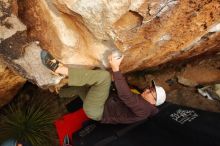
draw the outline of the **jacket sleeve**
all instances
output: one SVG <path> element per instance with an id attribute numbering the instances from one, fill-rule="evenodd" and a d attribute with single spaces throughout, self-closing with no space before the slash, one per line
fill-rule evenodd
<path id="1" fill-rule="evenodd" d="M 145 108 L 145 106 L 141 106 L 143 103 L 143 98 L 140 98 L 140 95 L 132 93 L 125 79 L 121 73 L 119 72 L 113 72 L 113 76 L 115 84 L 117 90 L 118 96 L 129 109 L 137 116 L 143 116 L 147 112 Z"/>

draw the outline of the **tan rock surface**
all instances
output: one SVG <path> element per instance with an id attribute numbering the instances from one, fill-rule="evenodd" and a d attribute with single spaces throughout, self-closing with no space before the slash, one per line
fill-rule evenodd
<path id="1" fill-rule="evenodd" d="M 0 57 L 2 57 L 2 53 L 3 49 L 2 41 L 9 38 L 13 35 L 18 31 L 24 31 L 26 28 L 26 26 L 20 22 L 20 21 L 16 16 L 17 13 L 16 8 L 16 3 L 11 4 L 9 1 L 5 0 L 4 1 L 0 0 L 0 48 Z M 18 91 L 23 85 L 26 81 L 25 79 L 11 71 L 6 65 L 4 61 L 0 58 L 0 107 L 1 107 L 7 103 L 16 95 Z M 11 48 L 6 48 L 9 49 Z"/>
<path id="2" fill-rule="evenodd" d="M 184 85 L 194 87 L 198 85 L 201 85 L 219 83 L 220 81 L 220 72 L 219 67 L 220 69 L 220 63 L 219 59 L 217 61 L 209 59 L 208 60 L 204 60 L 198 63 L 193 64 L 189 64 L 184 68 L 182 70 L 177 76 L 178 78 L 178 82 Z"/>
<path id="3" fill-rule="evenodd" d="M 151 80 L 155 80 L 157 84 L 165 88 L 166 91 L 170 91 L 174 89 L 176 87 L 172 85 L 175 84 L 180 84 L 188 87 L 195 88 L 195 86 L 200 85 L 206 86 L 209 85 L 213 85 L 220 82 L 220 54 L 216 54 L 218 55 L 210 55 L 209 57 L 201 56 L 179 63 L 177 62 L 159 66 L 160 67 L 150 68 L 140 72 L 135 72 L 127 74 L 128 78 L 128 82 L 132 85 L 136 86 L 141 89 L 143 89 L 152 82 L 151 81 Z"/>
<path id="4" fill-rule="evenodd" d="M 142 23 L 142 25 L 134 28 L 129 31 L 125 30 L 118 29 L 114 32 L 116 32 L 118 38 L 116 42 L 120 47 L 126 54 L 126 61 L 123 65 L 123 69 L 127 71 L 138 69 L 143 69 L 149 67 L 156 66 L 162 63 L 180 58 L 185 59 L 202 53 L 208 50 L 205 49 L 211 50 L 211 48 L 203 44 L 210 43 L 212 47 L 219 44 L 219 27 L 216 27 L 219 25 L 220 11 L 220 5 L 219 1 L 196 1 L 184 0 L 182 1 L 176 1 L 176 4 L 159 16 L 155 16 L 155 18 L 151 18 L 147 19 L 147 23 Z M 215 41 L 211 40 L 215 39 Z"/>
<path id="5" fill-rule="evenodd" d="M 30 28 L 30 35 L 41 41 L 44 48 L 48 50 L 65 64 L 76 64 L 102 67 L 107 66 L 106 57 L 114 44 L 125 54 L 125 60 L 122 65 L 122 71 L 125 72 L 144 69 L 148 67 L 152 67 L 173 60 L 189 58 L 214 49 L 220 50 L 216 47 L 219 43 L 220 21 L 220 2 L 217 0 L 209 1 L 181 0 L 138 0 L 134 1 L 130 0 L 117 1 L 113 0 L 109 1 L 98 1 L 80 0 L 76 1 L 62 0 L 50 0 L 46 1 L 40 0 L 27 0 L 19 4 L 23 6 L 22 13 L 23 22 Z"/>
<path id="6" fill-rule="evenodd" d="M 53 76 L 40 65 L 39 53 L 42 48 L 48 50 L 55 58 L 68 65 L 88 67 L 88 68 L 99 67 L 104 68 L 108 67 L 107 58 L 109 53 L 117 48 L 126 56 L 122 63 L 121 68 L 123 73 L 154 67 L 171 61 L 184 60 L 206 52 L 219 52 L 220 48 L 220 4 L 219 0 L 127 0 L 118 1 L 114 0 L 108 1 L 92 0 L 36 0 L 10 1 L 0 0 L 1 6 L 0 17 L 1 23 L 0 28 L 1 32 L 0 53 L 7 64 L 7 66 L 32 82 L 40 86 L 56 84 L 62 79 L 58 78 L 53 79 Z M 48 78 L 46 79 L 42 76 L 42 72 L 46 73 Z M 39 71 L 34 69 L 36 66 L 40 66 Z M 39 45 L 32 44 L 39 40 Z M 36 64 L 32 59 L 38 60 Z"/>
<path id="7" fill-rule="evenodd" d="M 94 35 L 99 39 L 104 40 L 108 40 L 112 37 L 114 37 L 115 36 L 111 36 L 112 31 L 112 25 L 130 10 L 135 11 L 144 3 L 144 0 L 119 0 L 121 1 L 115 0 L 108 1 L 104 0 L 92 0 L 94 1 L 86 0 L 75 0 L 71 1 L 67 0 L 57 0 L 53 3 L 55 3 L 58 8 L 59 8 L 59 5 L 65 5 L 63 6 L 67 8 L 65 9 L 58 9 L 61 11 L 66 12 L 72 11 L 73 12 L 78 14 L 83 17 L 82 18 L 85 24 Z M 67 9 L 70 11 L 65 11 Z"/>
<path id="8" fill-rule="evenodd" d="M 28 79 L 32 82 L 36 84 L 41 87 L 46 86 L 44 85 L 56 84 L 59 82 L 62 77 L 56 76 L 51 74 L 51 71 L 50 71 L 42 64 L 40 56 L 40 53 L 42 49 L 40 45 L 39 46 L 39 41 L 35 41 L 31 38 L 28 35 L 27 27 L 20 21 L 16 15 L 18 14 L 17 9 L 18 9 L 16 4 L 15 1 L 3 1 L 3 6 L 7 7 L 1 11 L 5 13 L 5 17 L 1 19 L 3 20 L 1 21 L 0 30 L 2 35 L 0 37 L 1 41 L 0 46 L 1 44 L 0 53 L 1 57 L 3 58 L 7 66 L 11 69 L 17 72 L 22 76 Z M 7 10 L 6 8 L 8 8 L 8 12 Z"/>
<path id="9" fill-rule="evenodd" d="M 61 12 L 57 10 L 55 6 L 53 5 L 52 1 L 36 0 L 27 0 L 26 3 L 20 3 L 20 6 L 23 7 L 22 19 L 27 25 L 30 29 L 30 36 L 40 41 L 43 48 L 49 50 L 54 56 L 65 64 L 70 64 L 90 66 L 98 66 L 103 67 L 104 63 L 106 59 L 105 53 L 109 48 L 108 43 L 103 43 L 102 40 L 97 40 L 91 33 L 84 25 L 79 15 L 75 15 L 71 16 Z"/>
<path id="10" fill-rule="evenodd" d="M 41 87 L 47 86 L 53 84 L 58 84 L 63 77 L 52 75 L 50 71 L 46 67 L 42 65 L 40 58 L 41 47 L 36 44 L 36 40 L 34 43 L 27 35 L 27 29 L 25 25 L 17 18 L 18 10 L 17 6 L 16 1 L 4 1 L 0 1 L 1 7 L 0 11 L 2 15 L 0 17 L 0 77 L 0 107 L 7 103 L 16 95 L 18 91 L 23 85 L 26 81 L 26 79 L 36 84 Z"/>
<path id="11" fill-rule="evenodd" d="M 18 91 L 23 85 L 26 81 L 25 79 L 9 70 L 1 61 L 0 63 L 0 107 L 7 103 L 15 96 Z"/>

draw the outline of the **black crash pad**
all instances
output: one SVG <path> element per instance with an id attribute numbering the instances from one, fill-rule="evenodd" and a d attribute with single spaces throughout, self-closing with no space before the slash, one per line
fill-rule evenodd
<path id="1" fill-rule="evenodd" d="M 136 146 L 220 146 L 220 113 L 209 112 L 187 107 L 173 104 L 169 103 L 165 103 L 160 109 L 160 112 L 155 116 L 147 120 L 132 124 L 126 125 L 122 125 L 120 124 L 116 125 L 102 124 L 95 122 L 85 125 L 84 128 L 73 134 L 73 140 L 76 146 Z"/>

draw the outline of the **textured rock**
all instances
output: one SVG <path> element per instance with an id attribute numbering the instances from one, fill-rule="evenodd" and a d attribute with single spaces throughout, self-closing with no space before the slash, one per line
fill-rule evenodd
<path id="1" fill-rule="evenodd" d="M 169 61 L 186 59 L 203 53 L 208 51 L 219 50 L 219 42 L 220 30 L 219 26 L 220 22 L 220 2 L 217 0 L 210 1 L 194 0 L 143 0 L 101 1 L 97 0 L 93 1 L 85 0 L 72 1 L 66 0 L 50 0 L 46 1 L 40 0 L 28 0 L 20 2 L 23 22 L 30 28 L 30 35 L 40 41 L 43 47 L 48 50 L 58 59 L 65 64 L 75 64 L 79 65 L 105 67 L 107 66 L 106 57 L 110 50 L 116 47 L 125 54 L 125 59 L 121 67 L 123 72 L 139 70 L 159 65 Z M 40 15 L 43 11 L 44 15 Z"/>
<path id="2" fill-rule="evenodd" d="M 14 59 L 13 62 L 14 63 L 17 65 L 19 65 L 21 70 L 19 70 L 22 75 L 30 81 L 37 85 L 41 87 L 57 84 L 61 81 L 60 80 L 64 78 L 64 77 L 52 74 L 52 72 L 44 66 L 41 62 L 40 54 L 42 49 L 35 43 L 37 42 L 32 42 L 34 43 L 30 43 L 24 48 L 24 52 L 23 56 L 17 59 Z"/>
<path id="3" fill-rule="evenodd" d="M 220 5 L 219 1 L 198 1 L 185 0 L 181 1 L 176 1 L 169 10 L 165 11 L 159 16 L 154 16 L 158 14 L 157 13 L 144 21 L 148 23 L 142 23 L 142 25 L 132 29 L 129 31 L 119 29 L 115 31 L 118 37 L 117 43 L 120 48 L 121 49 L 128 54 L 125 58 L 126 60 L 123 65 L 123 68 L 127 71 L 138 69 L 142 69 L 153 66 L 156 66 L 165 62 L 178 59 L 185 59 L 202 53 L 208 50 L 210 51 L 213 46 L 219 44 L 219 32 L 218 28 L 215 32 L 212 32 L 213 28 L 217 26 L 219 22 L 220 15 L 219 13 Z M 208 46 L 204 44 L 209 44 L 209 48 Z"/>
<path id="4" fill-rule="evenodd" d="M 29 31 L 30 36 L 40 41 L 43 48 L 48 50 L 58 59 L 65 64 L 70 64 L 88 66 L 88 67 L 95 66 L 103 67 L 103 65 L 106 65 L 106 52 L 110 47 L 114 43 L 107 41 L 97 40 L 85 26 L 79 15 L 70 16 L 57 10 L 55 6 L 53 5 L 52 1 L 36 0 L 27 0 L 24 2 L 20 2 L 19 6 L 24 9 L 21 10 L 22 14 L 22 18 L 25 23 L 30 28 Z M 43 11 L 44 15 L 41 15 Z"/>
<path id="5" fill-rule="evenodd" d="M 16 94 L 26 81 L 26 80 L 17 74 L 8 69 L 5 63 L 1 58 L 2 58 L 2 53 L 4 45 L 2 45 L 2 41 L 9 38 L 13 35 L 18 31 L 22 31 L 26 29 L 26 26 L 22 24 L 16 16 L 16 8 L 13 6 L 16 6 L 16 3 L 10 3 L 9 1 L 5 0 L 4 1 L 0 0 L 0 107 L 9 102 Z M 11 47 L 7 47 L 8 51 Z"/>
<path id="6" fill-rule="evenodd" d="M 207 111 L 216 112 L 220 112 L 220 103 L 213 100 L 211 100 L 207 99 L 198 93 L 197 92 L 194 88 L 191 88 L 183 86 L 177 86 L 175 90 L 173 90 L 169 93 L 168 93 L 167 97 L 167 101 L 180 105 L 182 105 L 199 109 Z"/>
<path id="7" fill-rule="evenodd" d="M 164 87 L 167 92 L 175 90 L 177 86 L 185 86 L 189 88 L 195 89 L 195 86 L 200 85 L 206 86 L 209 85 L 213 85 L 220 82 L 220 54 L 215 55 L 205 56 L 204 55 L 181 62 L 171 63 L 157 67 L 153 68 L 150 68 L 140 72 L 135 72 L 127 74 L 126 73 L 129 84 L 136 86 L 140 89 L 143 89 L 151 83 L 151 80 L 155 80 L 157 84 L 163 87 Z"/>
<path id="8" fill-rule="evenodd" d="M 21 87 L 22 87 L 26 80 L 20 76 L 14 73 L 7 68 L 5 64 L 2 63 L 2 61 L 0 61 L 0 107 L 1 107 L 10 101 L 16 94 Z"/>
<path id="9" fill-rule="evenodd" d="M 89 0 L 75 0 L 71 1 L 67 0 L 56 0 L 55 3 L 59 9 L 59 5 L 63 5 L 69 10 L 78 14 L 82 17 L 85 24 L 89 29 L 98 39 L 104 40 L 108 40 L 113 36 L 108 36 L 112 33 L 112 25 L 118 20 L 126 13 L 130 10 L 132 11 L 136 11 L 144 2 L 144 0 L 120 0 L 122 1 L 114 0 L 108 1 L 102 0 L 104 1 L 96 0 L 91 1 Z M 62 7 L 60 10 L 65 12 L 65 9 L 62 10 Z"/>
<path id="10" fill-rule="evenodd" d="M 53 84 L 57 84 L 63 77 L 52 75 L 50 71 L 41 63 L 40 54 L 41 48 L 38 41 L 33 41 L 33 39 L 30 39 L 28 35 L 27 34 L 27 29 L 25 25 L 18 19 L 16 15 L 15 15 L 17 11 L 13 11 L 15 9 L 16 3 L 10 3 L 10 1 L 2 1 L 2 2 L 6 8 L 5 9 L 1 9 L 3 10 L 3 12 L 7 13 L 7 16 L 3 18 L 2 19 L 0 27 L 1 33 L 0 39 L 2 40 L 0 44 L 1 46 L 0 50 L 0 54 L 9 68 L 17 72 L 22 76 L 26 78 L 30 81 L 42 87 L 48 85 Z M 6 9 L 10 9 L 7 12 Z"/>
<path id="11" fill-rule="evenodd" d="M 6 69 L 6 65 L 4 65 L 1 61 L 0 66 L 0 72 L 3 73 Z"/>
<path id="12" fill-rule="evenodd" d="M 91 68 L 95 67 L 108 68 L 107 56 L 111 51 L 117 48 L 124 53 L 125 57 L 120 69 L 125 72 L 140 70 L 150 67 L 154 67 L 170 61 L 180 60 L 184 60 L 208 51 L 219 51 L 220 45 L 220 2 L 217 0 L 127 0 L 118 1 L 114 0 L 108 1 L 104 0 L 102 1 L 96 0 L 92 1 L 86 0 L 28 0 L 18 1 L 18 7 L 15 0 L 10 3 L 10 1 L 1 0 L 1 7 L 3 8 L 0 15 L 1 23 L 0 29 L 2 33 L 1 38 L 1 47 L 0 52 L 9 67 L 40 86 L 55 84 L 62 78 L 54 79 L 50 72 L 43 69 L 35 70 L 36 66 L 40 67 L 39 50 L 42 48 L 47 50 L 53 54 L 55 58 L 66 64 Z M 41 71 L 48 75 L 47 79 L 44 78 Z M 33 45 L 34 41 L 39 41 L 39 45 Z M 39 62 L 31 61 L 35 58 Z M 22 22 L 16 16 L 18 15 Z M 30 57 L 32 53 L 33 58 Z"/>
<path id="13" fill-rule="evenodd" d="M 220 95 L 220 84 L 216 84 L 215 86 L 215 90 L 219 97 Z"/>
<path id="14" fill-rule="evenodd" d="M 182 70 L 177 76 L 178 76 L 178 82 L 184 85 L 192 87 L 203 84 L 207 84 L 216 83 L 220 82 L 220 72 L 219 67 L 220 69 L 220 64 L 219 60 L 215 62 L 208 60 L 209 61 L 204 62 L 206 61 L 201 62 L 198 64 L 191 65 L 187 65 L 187 67 Z M 208 62 L 210 63 L 207 63 Z"/>
<path id="15" fill-rule="evenodd" d="M 18 31 L 22 31 L 26 30 L 26 26 L 22 23 L 20 21 L 16 16 L 12 14 L 10 17 L 8 17 L 2 21 L 2 25 L 0 26 L 0 30 L 1 34 L 0 39 L 2 39 L 3 40 L 8 38 L 15 34 Z"/>
<path id="16" fill-rule="evenodd" d="M 40 52 L 42 48 L 48 50 L 57 59 L 63 63 L 71 66 L 92 68 L 97 67 L 108 68 L 107 57 L 112 50 L 119 50 L 126 56 L 121 65 L 121 69 L 123 73 L 154 67 L 168 62 L 186 60 L 192 57 L 208 52 L 219 52 L 220 48 L 220 0 L 122 0 L 120 1 L 112 0 L 29 0 L 0 0 L 0 56 L 4 61 L 4 65 L 0 65 L 0 100 L 5 98 L 10 99 L 19 89 L 25 81 L 23 77 L 36 84 L 41 87 L 47 87 L 54 84 L 58 88 L 64 84 L 57 85 L 63 77 L 54 75 L 40 63 Z M 193 86 L 219 80 L 219 68 L 216 68 L 193 65 L 186 68 L 178 75 L 179 82 Z M 156 79 L 158 83 L 164 84 L 165 88 L 168 89 L 167 81 L 171 82 L 170 78 L 177 73 L 169 71 L 162 75 L 160 73 L 155 77 L 151 75 L 144 76 L 140 81 L 148 79 Z M 211 76 L 208 78 L 201 75 L 197 77 L 197 73 L 201 71 Z M 18 73 L 21 77 L 17 76 L 14 72 Z M 11 85 L 3 87 L 6 83 Z M 142 88 L 147 84 L 142 84 Z"/>
<path id="17" fill-rule="evenodd" d="M 41 47 L 34 42 L 29 39 L 27 35 L 27 29 L 25 25 L 16 17 L 18 8 L 15 1 L 0 0 L 0 4 L 1 9 L 0 10 L 0 41 L 0 82 L 0 107 L 10 101 L 16 94 L 26 81 L 26 79 L 42 87 L 51 85 L 58 84 L 63 77 L 52 75 L 50 71 L 42 65 L 40 58 Z"/>

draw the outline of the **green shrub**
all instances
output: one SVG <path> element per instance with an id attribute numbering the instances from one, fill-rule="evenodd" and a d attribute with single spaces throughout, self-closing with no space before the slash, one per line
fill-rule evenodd
<path id="1" fill-rule="evenodd" d="M 49 146 L 54 144 L 57 140 L 57 138 L 55 128 L 53 124 L 54 121 L 58 116 L 59 115 L 56 109 L 56 103 L 53 98 L 47 97 L 42 97 L 36 96 L 27 100 L 27 99 L 22 98 L 18 101 L 12 103 L 6 107 L 3 111 L 0 116 L 0 142 L 1 142 L 10 138 L 31 143 L 34 146 Z"/>

